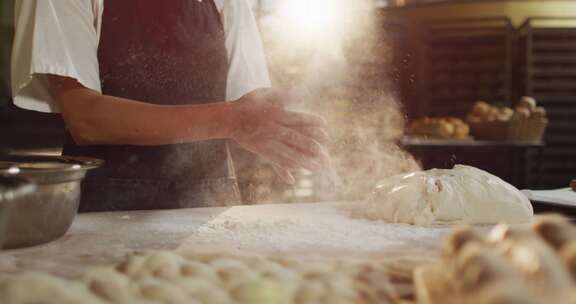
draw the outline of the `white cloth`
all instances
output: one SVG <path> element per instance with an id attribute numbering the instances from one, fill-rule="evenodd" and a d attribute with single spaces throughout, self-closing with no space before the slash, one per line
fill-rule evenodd
<path id="1" fill-rule="evenodd" d="M 15 33 L 12 57 L 12 92 L 15 104 L 22 108 L 44 112 L 59 112 L 47 86 L 46 74 L 54 74 L 73 78 L 89 89 L 101 92 L 97 52 L 100 35 L 104 0 L 15 0 Z M 265 56 L 256 22 L 247 0 L 215 0 L 223 20 L 229 64 L 226 99 L 232 101 L 257 88 L 271 87 Z"/>
<path id="2" fill-rule="evenodd" d="M 537 201 L 543 203 L 558 204 L 563 205 L 567 205 L 571 207 L 576 207 L 576 192 L 569 188 L 561 188 L 563 189 L 547 190 L 521 190 L 530 200 Z"/>

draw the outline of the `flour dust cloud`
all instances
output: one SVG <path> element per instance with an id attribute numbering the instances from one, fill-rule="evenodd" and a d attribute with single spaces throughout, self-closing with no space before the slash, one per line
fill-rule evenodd
<path id="1" fill-rule="evenodd" d="M 398 87 L 394 85 L 391 61 L 393 55 L 393 46 L 386 42 L 386 29 L 381 28 L 371 2 L 365 1 L 322 0 L 316 1 L 290 0 L 293 4 L 279 8 L 279 12 L 266 15 L 261 18 L 260 24 L 274 85 L 282 87 L 292 87 L 299 92 L 304 100 L 303 106 L 297 110 L 312 112 L 322 116 L 327 120 L 332 141 L 327 147 L 333 159 L 333 166 L 343 185 L 337 189 L 326 187 L 326 179 L 331 174 L 307 175 L 312 182 L 304 184 L 311 191 L 298 195 L 297 190 L 291 192 L 297 196 L 311 195 L 312 200 L 340 199 L 353 200 L 362 199 L 370 192 L 377 181 L 396 174 L 420 170 L 419 166 L 412 156 L 398 146 L 397 142 L 404 135 L 405 115 L 398 98 Z M 329 6 L 329 10 L 325 11 L 318 7 L 320 3 Z M 306 6 L 310 1 L 317 4 Z"/>

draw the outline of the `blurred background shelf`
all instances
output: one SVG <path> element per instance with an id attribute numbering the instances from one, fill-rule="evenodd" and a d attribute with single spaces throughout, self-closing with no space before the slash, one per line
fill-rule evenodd
<path id="1" fill-rule="evenodd" d="M 514 34 L 514 29 L 509 19 L 503 18 L 468 18 L 444 20 L 433 20 L 422 22 L 421 27 L 426 37 L 419 47 L 424 50 L 424 56 L 429 64 L 424 66 L 421 71 L 423 82 L 421 89 L 421 95 L 424 112 L 431 116 L 445 115 L 463 116 L 468 108 L 477 100 L 486 100 L 507 105 L 511 104 L 511 86 L 512 46 Z M 445 105 L 443 109 L 436 107 L 437 103 Z M 447 110 L 448 104 L 453 110 Z"/>
<path id="2" fill-rule="evenodd" d="M 482 168 L 488 168 L 493 173 L 520 188 L 532 187 L 535 176 L 539 176 L 539 165 L 538 160 L 545 146 L 545 143 L 521 142 L 485 141 L 477 140 L 465 140 L 431 139 L 406 136 L 400 141 L 401 145 L 417 157 L 426 168 L 449 168 L 456 164 L 466 164 Z"/>
<path id="3" fill-rule="evenodd" d="M 524 67 L 518 74 L 520 79 L 519 94 L 534 96 L 542 106 L 546 108 L 550 122 L 544 138 L 547 144 L 539 158 L 539 167 L 531 170 L 538 173 L 533 183 L 543 185 L 552 188 L 566 187 L 566 180 L 573 178 L 576 166 L 576 30 L 576 16 L 559 18 L 545 17 L 535 17 L 529 18 L 518 28 L 518 38 L 520 65 Z M 564 26 L 568 23 L 574 24 L 571 26 Z"/>

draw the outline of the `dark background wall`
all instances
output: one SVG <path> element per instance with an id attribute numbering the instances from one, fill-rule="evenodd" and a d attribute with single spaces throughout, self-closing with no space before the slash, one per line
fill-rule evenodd
<path id="1" fill-rule="evenodd" d="M 7 104 L 9 93 L 8 94 L 9 81 L 8 77 L 9 73 L 9 62 L 10 50 L 12 35 L 13 4 L 13 0 L 9 0 L 0 2 L 0 106 L 3 106 Z"/>
<path id="2" fill-rule="evenodd" d="M 14 0 L 2 0 L 0 3 L 0 152 L 24 149 L 28 150 L 45 149 L 54 150 L 60 147 L 64 130 L 63 123 L 58 115 L 41 113 L 19 109 L 12 104 L 10 89 L 10 57 L 13 33 L 13 14 Z"/>

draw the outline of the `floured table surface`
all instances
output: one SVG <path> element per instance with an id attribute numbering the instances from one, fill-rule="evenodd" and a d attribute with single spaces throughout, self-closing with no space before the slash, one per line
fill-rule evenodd
<path id="1" fill-rule="evenodd" d="M 180 245 L 179 249 L 186 250 L 197 248 L 220 248 L 228 251 L 255 252 L 267 254 L 312 255 L 343 257 L 359 257 L 376 254 L 410 250 L 426 252 L 427 256 L 438 251 L 443 236 L 449 232 L 450 228 L 441 228 L 419 227 L 403 224 L 392 224 L 381 221 L 373 221 L 349 217 L 350 207 L 357 203 L 319 203 L 314 204 L 280 205 L 264 205 L 253 208 L 232 208 L 223 212 L 200 226 Z"/>
<path id="2" fill-rule="evenodd" d="M 294 256 L 372 257 L 411 253 L 432 256 L 437 254 L 443 237 L 449 232 L 450 228 L 427 228 L 350 218 L 346 210 L 352 203 L 319 203 L 309 204 L 242 206 L 227 208 L 207 208 L 172 210 L 81 214 L 76 219 L 70 231 L 62 238 L 49 244 L 25 249 L 0 252 L 0 277 L 25 271 L 42 271 L 66 277 L 75 277 L 94 266 L 116 264 L 125 260 L 127 256 L 139 252 L 151 250 L 179 250 L 203 252 L 217 250 L 270 254 L 283 254 Z"/>

